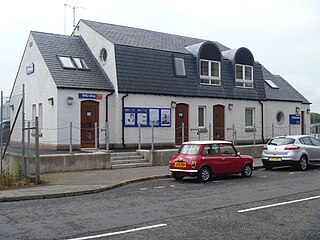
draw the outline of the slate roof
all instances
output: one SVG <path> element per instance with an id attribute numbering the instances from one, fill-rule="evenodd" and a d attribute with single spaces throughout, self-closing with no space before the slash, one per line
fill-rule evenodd
<path id="1" fill-rule="evenodd" d="M 112 91 L 113 87 L 107 75 L 102 71 L 97 63 L 80 37 L 74 36 L 69 36 L 37 32 L 32 31 L 31 33 L 50 72 L 58 88 L 72 88 L 83 89 L 106 90 Z M 84 59 L 90 70 L 83 70 L 67 69 L 63 68 L 57 56 L 57 55 L 79 57 Z"/>
<path id="2" fill-rule="evenodd" d="M 281 76 L 270 73 L 264 66 L 262 66 L 262 70 L 264 79 L 269 79 L 279 88 L 271 88 L 265 81 L 266 98 L 269 100 L 290 101 L 298 102 L 296 101 L 298 101 L 304 104 L 312 104 L 302 95 L 284 79 Z"/>
<path id="3" fill-rule="evenodd" d="M 165 33 L 159 32 L 136 28 L 117 25 L 97 22 L 86 20 L 81 20 L 81 21 L 112 42 L 117 45 L 123 45 L 135 47 L 152 49 L 180 53 L 190 53 L 185 48 L 185 46 L 190 46 L 201 42 L 208 41 L 201 39 L 188 37 Z M 213 42 L 217 44 L 221 51 L 230 50 L 227 47 L 217 42 Z"/>

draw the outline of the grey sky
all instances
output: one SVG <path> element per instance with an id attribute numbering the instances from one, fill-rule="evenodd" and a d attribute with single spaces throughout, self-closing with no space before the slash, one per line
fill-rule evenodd
<path id="1" fill-rule="evenodd" d="M 83 8 L 76 8 L 76 23 L 80 18 L 91 20 L 152 30 L 180 35 L 217 41 L 231 48 L 246 47 L 253 53 L 255 60 L 260 62 L 271 72 L 282 76 L 312 103 L 311 110 L 320 113 L 320 95 L 317 90 L 320 66 L 319 58 L 320 54 L 320 1 L 316 0 L 241 0 L 202 0 L 198 1 L 178 0 L 164 0 L 160 1 L 146 0 L 110 0 L 106 1 L 92 0 L 58 0 L 52 1 L 34 0 L 24 1 L 12 0 L 2 2 L 0 12 L 1 27 L 0 50 L 0 90 L 3 90 L 5 95 L 9 95 L 18 69 L 29 34 L 31 30 L 52 33 L 64 34 L 66 22 L 66 32 L 68 36 L 72 31 L 72 8 L 64 7 L 64 4 L 75 5 Z"/>

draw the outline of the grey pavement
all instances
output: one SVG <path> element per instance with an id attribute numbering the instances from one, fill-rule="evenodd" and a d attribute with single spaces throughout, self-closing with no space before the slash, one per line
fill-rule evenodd
<path id="1" fill-rule="evenodd" d="M 2 190 L 0 192 L 0 202 L 17 201 L 37 199 L 42 199 L 63 197 L 74 196 L 93 193 L 97 193 L 125 185 L 131 183 L 143 181 L 170 177 L 170 172 L 167 166 L 154 166 L 152 167 L 148 167 L 106 170 L 94 170 L 70 172 L 51 173 L 43 174 L 40 177 L 42 184 L 35 186 L 23 188 Z M 254 159 L 254 169 L 262 167 L 261 159 Z"/>

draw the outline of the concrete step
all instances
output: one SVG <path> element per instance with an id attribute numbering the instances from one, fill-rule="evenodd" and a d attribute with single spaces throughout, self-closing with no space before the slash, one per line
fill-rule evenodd
<path id="1" fill-rule="evenodd" d="M 151 162 L 150 164 L 147 159 L 145 159 L 137 152 L 113 152 L 115 153 L 111 153 L 111 167 L 112 169 L 131 168 L 144 167 L 151 166 Z"/>
<path id="2" fill-rule="evenodd" d="M 111 157 L 115 157 L 128 156 L 136 156 L 140 154 L 137 152 L 112 152 L 111 155 Z"/>
<path id="3" fill-rule="evenodd" d="M 151 163 L 147 162 L 145 163 L 136 163 L 122 164 L 118 164 L 112 165 L 112 169 L 116 169 L 129 168 L 147 167 L 150 167 L 151 165 Z"/>
<path id="4" fill-rule="evenodd" d="M 114 156 L 116 157 L 111 156 L 111 161 L 128 160 L 133 160 L 138 159 L 136 160 L 141 159 L 142 156 L 140 155 L 125 155 L 127 156 L 122 155 L 120 156 Z"/>
<path id="5" fill-rule="evenodd" d="M 138 159 L 130 159 L 114 160 L 112 158 L 111 163 L 113 165 L 127 164 L 142 163 L 148 163 L 148 160 L 146 159 L 141 159 L 141 157 Z"/>

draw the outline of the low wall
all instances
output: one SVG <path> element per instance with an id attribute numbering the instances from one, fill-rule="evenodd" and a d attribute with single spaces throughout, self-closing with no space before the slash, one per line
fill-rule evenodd
<path id="1" fill-rule="evenodd" d="M 87 153 L 67 154 L 45 155 L 40 155 L 40 173 L 46 173 L 72 171 L 86 170 L 99 169 L 111 169 L 111 164 L 110 153 L 100 152 L 94 153 Z M 8 171 L 13 174 L 17 174 L 21 165 L 21 155 L 13 153 L 7 153 L 3 163 L 4 169 Z M 31 175 L 35 173 L 35 157 L 26 157 L 27 167 L 27 174 Z"/>
<path id="2" fill-rule="evenodd" d="M 164 150 L 137 150 L 144 158 L 151 162 L 153 166 L 163 166 L 168 165 L 169 162 L 172 156 L 176 154 L 178 151 L 178 149 L 168 149 Z M 261 152 L 264 145 L 263 144 L 261 145 L 246 145 L 236 146 L 237 151 L 239 152 L 243 155 L 249 155 L 253 157 L 254 158 L 260 158 L 261 156 Z"/>

